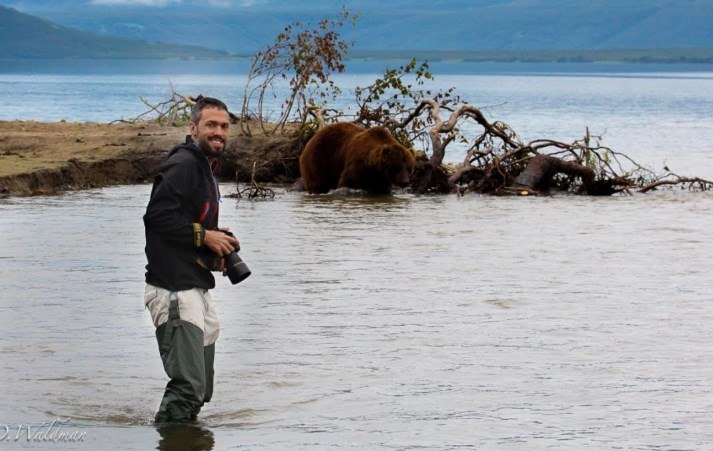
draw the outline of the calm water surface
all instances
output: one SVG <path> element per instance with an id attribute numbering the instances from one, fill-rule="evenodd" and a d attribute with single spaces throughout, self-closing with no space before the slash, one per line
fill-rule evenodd
<path id="1" fill-rule="evenodd" d="M 215 400 L 205 407 L 199 428 L 163 430 L 150 425 L 166 382 L 148 314 L 143 308 L 144 243 L 142 218 L 150 187 L 142 184 L 47 197 L 0 199 L 0 378 L 4 396 L 0 408 L 0 449 L 176 449 L 193 444 L 195 449 L 529 449 L 710 449 L 713 432 L 713 327 L 713 194 L 671 191 L 600 199 L 565 196 L 543 198 L 397 195 L 383 199 L 343 194 L 312 196 L 281 191 L 274 202 L 222 201 L 222 222 L 238 233 L 253 276 L 236 287 L 220 279 L 214 293 L 223 326 L 217 346 Z M 713 69 L 658 73 L 649 66 L 620 67 L 582 66 L 564 73 L 521 65 L 502 72 L 503 65 L 463 71 L 434 69 L 437 90 L 454 86 L 464 99 L 483 109 L 489 119 L 508 122 L 523 140 L 550 138 L 569 142 L 582 137 L 587 127 L 607 146 L 657 170 L 665 163 L 677 173 L 713 178 Z M 162 67 L 72 62 L 72 67 L 26 68 L 4 65 L 0 72 L 0 95 L 6 101 L 0 120 L 27 119 L 107 122 L 145 112 L 141 97 L 156 103 L 170 97 L 169 80 L 179 93 L 213 95 L 239 106 L 245 81 L 245 70 L 185 64 Z M 353 104 L 353 87 L 369 85 L 383 70 L 366 69 L 334 78 L 345 94 L 337 103 L 347 109 Z M 59 419 L 66 433 L 82 434 L 83 441 L 52 443 L 48 424 Z M 445 159 L 460 162 L 463 149 L 453 147 Z"/>
<path id="2" fill-rule="evenodd" d="M 217 346 L 215 399 L 204 408 L 200 429 L 161 431 L 149 424 L 166 384 L 148 312 L 143 309 L 143 212 L 151 187 L 140 185 L 73 193 L 54 197 L 0 199 L 0 288 L 0 370 L 4 398 L 0 408 L 0 437 L 8 429 L 1 449 L 170 449 L 171 441 L 202 444 L 204 449 L 653 449 L 703 450 L 713 444 L 713 293 L 713 194 L 670 192 L 611 198 L 556 197 L 396 196 L 376 199 L 344 194 L 314 196 L 280 191 L 275 201 L 252 202 L 223 199 L 221 223 L 237 232 L 253 276 L 235 287 L 222 278 L 213 292 L 223 326 Z M 58 418 L 68 421 L 65 431 L 86 433 L 82 443 L 10 442 L 19 427 L 37 428 Z"/>

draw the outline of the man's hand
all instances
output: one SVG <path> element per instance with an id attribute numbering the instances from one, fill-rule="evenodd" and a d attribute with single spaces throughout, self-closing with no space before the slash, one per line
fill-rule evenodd
<path id="1" fill-rule="evenodd" d="M 216 266 L 213 271 L 216 271 L 221 272 L 224 277 L 227 276 L 227 269 L 225 266 L 225 258 L 221 257 L 219 257 L 216 262 Z"/>
<path id="2" fill-rule="evenodd" d="M 238 240 L 234 237 L 226 234 L 220 231 L 212 230 L 206 230 L 204 240 L 204 245 L 218 255 L 223 256 L 227 255 L 234 251 L 239 245 Z"/>

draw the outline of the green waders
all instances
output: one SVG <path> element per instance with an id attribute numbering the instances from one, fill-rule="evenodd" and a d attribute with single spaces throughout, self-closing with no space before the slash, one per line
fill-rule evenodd
<path id="1" fill-rule="evenodd" d="M 167 384 L 159 409 L 155 417 L 155 422 L 180 422 L 195 421 L 203 405 L 211 399 L 213 390 L 215 345 L 217 334 L 217 323 L 212 306 L 205 290 L 189 290 L 185 292 L 169 292 L 156 287 L 150 287 L 157 290 L 156 300 L 149 300 L 146 305 L 151 311 L 155 324 L 160 323 L 155 330 L 163 366 L 170 380 Z M 205 327 L 211 326 L 211 331 L 210 344 L 206 344 L 206 332 L 194 323 L 198 322 Z M 188 318 L 183 318 L 181 304 L 186 309 Z M 205 320 L 200 322 L 201 310 Z M 162 299 L 167 293 L 167 303 Z"/>

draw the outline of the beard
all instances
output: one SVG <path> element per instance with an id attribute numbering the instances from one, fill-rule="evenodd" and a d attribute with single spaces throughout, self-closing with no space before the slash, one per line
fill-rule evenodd
<path id="1" fill-rule="evenodd" d="M 222 157 L 224 153 L 225 147 L 225 143 L 223 143 L 223 147 L 219 150 L 215 150 L 211 145 L 207 137 L 204 136 L 199 138 L 199 142 L 197 143 L 199 148 L 207 157 L 218 158 Z"/>

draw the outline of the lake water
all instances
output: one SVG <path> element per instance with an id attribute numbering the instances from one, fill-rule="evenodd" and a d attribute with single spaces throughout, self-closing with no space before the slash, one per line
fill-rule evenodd
<path id="1" fill-rule="evenodd" d="M 213 292 L 223 325 L 216 358 L 216 393 L 202 413 L 202 430 L 219 449 L 703 449 L 712 443 L 713 294 L 713 195 L 672 192 L 608 198 L 565 196 L 548 198 L 425 196 L 399 195 L 383 199 L 344 195 L 311 196 L 281 192 L 270 202 L 223 201 L 222 220 L 241 236 L 242 254 L 254 275 L 235 287 L 222 278 Z M 151 187 L 142 185 L 88 191 L 58 196 L 2 200 L 0 267 L 3 401 L 0 416 L 15 435 L 18 427 L 60 418 L 72 420 L 65 430 L 85 433 L 85 449 L 150 449 L 162 439 L 150 423 L 165 382 L 148 313 L 142 307 L 144 254 L 141 216 Z M 12 446 L 33 447 L 21 440 Z"/>
<path id="2" fill-rule="evenodd" d="M 196 427 L 162 430 L 150 424 L 166 383 L 148 312 L 143 309 L 144 234 L 141 219 L 150 190 L 149 184 L 69 193 L 60 196 L 0 199 L 0 311 L 1 449 L 359 449 L 649 449 L 704 450 L 713 442 L 713 277 L 713 194 L 670 191 L 604 198 L 561 195 L 552 197 L 418 196 L 403 194 L 378 198 L 341 193 L 313 196 L 279 190 L 274 201 L 251 202 L 224 197 L 220 222 L 237 232 L 253 276 L 235 287 L 222 278 L 213 293 L 223 326 L 217 345 L 215 394 Z M 473 94 L 473 101 L 529 138 L 561 136 L 576 139 L 584 127 L 607 129 L 607 145 L 658 164 L 663 160 L 696 175 L 713 176 L 712 73 L 541 74 L 446 74 L 439 78 Z M 0 119 L 105 120 L 143 110 L 135 95 L 167 88 L 160 75 L 11 74 L 0 75 L 0 88 L 9 102 Z M 231 75 L 187 76 L 172 80 L 187 91 L 230 97 L 237 78 Z M 342 78 L 345 84 L 362 82 L 367 73 Z M 236 188 L 224 184 L 224 195 Z"/>

